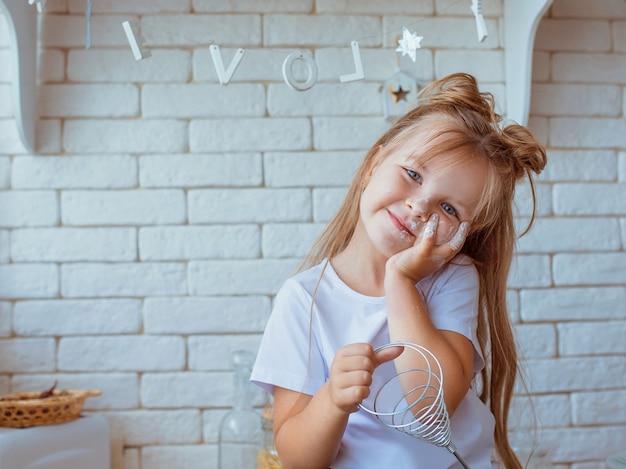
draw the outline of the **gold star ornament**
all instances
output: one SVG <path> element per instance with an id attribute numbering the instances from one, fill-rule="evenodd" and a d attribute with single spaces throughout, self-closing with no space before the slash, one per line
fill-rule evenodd
<path id="1" fill-rule="evenodd" d="M 391 95 L 392 95 L 392 99 L 394 103 L 398 103 L 401 101 L 408 101 L 407 99 L 407 95 L 411 94 L 411 90 L 410 86 L 407 90 L 402 89 L 402 85 L 399 85 L 398 89 L 394 91 L 394 87 L 390 84 L 389 86 L 388 84 L 388 90 Z"/>

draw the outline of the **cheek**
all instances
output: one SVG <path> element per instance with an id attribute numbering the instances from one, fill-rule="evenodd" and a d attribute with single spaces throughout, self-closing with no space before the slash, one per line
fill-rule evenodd
<path id="1" fill-rule="evenodd" d="M 370 193 L 369 186 L 366 186 L 361 194 L 359 205 L 360 209 L 361 212 L 366 211 L 370 203 Z"/>
<path id="2" fill-rule="evenodd" d="M 386 205 L 393 196 L 394 198 L 395 183 L 381 177 L 373 177 L 365 187 L 361 195 L 361 208 L 367 207 L 371 209 Z"/>
<path id="3" fill-rule="evenodd" d="M 461 223 L 444 220 L 439 223 L 437 231 L 436 238 L 436 245 L 442 245 L 448 243 L 452 238 L 457 231 Z"/>

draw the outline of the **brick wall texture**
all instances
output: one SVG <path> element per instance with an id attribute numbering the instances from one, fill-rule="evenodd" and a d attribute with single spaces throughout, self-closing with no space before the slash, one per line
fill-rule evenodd
<path id="1" fill-rule="evenodd" d="M 478 43 L 469 0 L 245 0 L 234 2 L 207 0 L 93 0 L 90 49 L 86 49 L 86 0 L 48 0 L 40 21 L 37 152 L 27 153 L 20 143 L 11 100 L 13 56 L 7 23 L 0 15 L 0 392 L 47 388 L 57 378 L 60 387 L 102 389 L 102 397 L 87 399 L 86 410 L 107 417 L 114 445 L 113 469 L 216 468 L 219 420 L 232 403 L 231 350 L 256 349 L 275 293 L 285 278 L 290 275 L 341 201 L 353 172 L 367 148 L 386 127 L 380 85 L 400 68 L 423 84 L 455 71 L 474 73 L 483 89 L 493 92 L 505 112 L 504 0 L 482 2 L 490 37 Z M 529 126 L 547 149 L 550 163 L 537 181 L 538 215 L 534 229 L 520 241 L 509 281 L 509 304 L 523 361 L 526 388 L 519 386 L 511 416 L 513 434 L 533 425 L 556 468 L 601 469 L 607 457 L 626 448 L 626 1 L 555 0 L 538 26 L 534 46 Z M 297 48 L 311 52 L 319 69 L 318 83 L 307 92 L 295 92 L 284 83 L 281 71 L 283 60 Z M 208 46 L 218 43 L 226 67 L 239 47 L 246 52 L 229 85 L 220 85 Z M 140 21 L 151 58 L 135 61 L 122 27 L 123 20 Z M 424 37 L 415 63 L 393 50 L 404 25 Z M 339 77 L 353 72 L 351 40 L 358 40 L 366 79 L 340 84 Z M 520 185 L 518 199 L 520 227 L 528 220 L 528 189 Z"/>

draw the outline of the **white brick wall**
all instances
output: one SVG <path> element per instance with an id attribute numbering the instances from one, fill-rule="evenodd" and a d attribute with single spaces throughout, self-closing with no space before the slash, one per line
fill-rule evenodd
<path id="1" fill-rule="evenodd" d="M 500 111 L 506 111 L 502 0 L 483 0 L 489 37 L 478 44 L 469 1 L 447 0 L 249 0 L 233 2 L 206 0 L 93 1 L 91 49 L 85 50 L 85 0 L 48 0 L 42 19 L 39 56 L 37 152 L 29 155 L 20 144 L 11 104 L 12 54 L 6 21 L 0 16 L 0 392 L 47 388 L 56 378 L 64 388 L 102 389 L 103 395 L 86 401 L 86 410 L 107 416 L 116 452 L 113 469 L 216 468 L 218 424 L 232 401 L 230 352 L 238 348 L 256 350 L 277 288 L 294 269 L 341 202 L 348 183 L 363 154 L 385 128 L 380 85 L 400 67 L 423 84 L 451 72 L 466 71 L 476 75 L 484 89 L 495 93 Z M 602 469 L 608 456 L 626 449 L 626 125 L 626 1 L 555 0 L 536 33 L 529 126 L 548 150 L 549 162 L 537 185 L 538 207 L 535 229 L 518 241 L 519 254 L 511 269 L 508 300 L 541 440 L 559 469 Z M 318 68 L 319 82 L 308 92 L 296 93 L 284 83 L 281 71 L 283 60 L 297 48 L 311 52 Z M 135 62 L 121 26 L 123 20 L 140 20 L 152 57 Z M 218 44 L 226 67 L 239 47 L 246 51 L 228 86 L 220 86 L 209 50 L 210 44 Z M 425 36 L 415 63 L 393 51 L 403 25 Z M 534 424 L 523 384 L 519 382 L 510 423 L 522 432 Z M 349 43 L 358 39 L 366 80 L 341 84 L 338 77 L 355 71 Z M 528 186 L 520 185 L 516 200 L 519 228 L 530 217 Z M 260 406 L 264 396 L 258 391 L 254 402 Z"/>

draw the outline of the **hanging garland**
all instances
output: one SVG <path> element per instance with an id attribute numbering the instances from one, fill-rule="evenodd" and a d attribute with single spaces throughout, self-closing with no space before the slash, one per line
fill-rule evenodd
<path id="1" fill-rule="evenodd" d="M 318 74 L 317 66 L 312 56 L 307 51 L 297 50 L 288 55 L 283 62 L 282 69 L 282 75 L 285 82 L 292 89 L 298 91 L 307 91 L 317 84 Z M 388 117 L 399 114 L 410 97 L 417 93 L 417 83 L 413 78 L 399 70 L 386 81 L 383 88 L 387 93 L 385 103 L 385 116 Z M 225 68 L 219 45 L 213 43 L 209 48 L 213 62 L 220 84 L 224 86 L 229 83 L 243 58 L 245 50 L 241 48 L 237 49 L 227 68 Z M 144 48 L 145 38 L 140 34 L 139 24 L 128 21 L 123 21 L 122 26 L 135 60 L 139 61 L 151 56 L 150 52 Z M 408 55 L 412 61 L 416 63 L 416 52 L 421 46 L 422 37 L 411 31 L 406 27 L 402 27 L 402 37 L 398 41 L 398 46 L 395 50 L 403 56 Z M 350 42 L 355 72 L 340 76 L 338 80 L 342 83 L 365 79 L 365 75 L 363 69 L 358 41 L 354 40 Z M 482 11 L 482 0 L 472 0 L 471 10 L 475 18 L 478 39 L 482 43 L 488 34 Z M 86 50 L 91 48 L 91 24 L 92 0 L 87 0 L 87 5 L 85 13 L 87 23 L 86 38 Z M 306 67 L 306 79 L 299 81 L 294 76 L 292 68 L 295 61 L 302 61 Z M 30 4 L 37 4 L 38 10 L 42 12 L 46 0 L 28 0 Z"/>
<path id="2" fill-rule="evenodd" d="M 316 84 L 318 75 L 317 66 L 310 54 L 304 51 L 297 50 L 286 57 L 283 63 L 282 70 L 283 78 L 286 84 L 296 91 L 305 91 L 312 88 Z M 245 51 L 241 48 L 237 50 L 227 69 L 225 69 L 218 45 L 211 45 L 210 50 L 214 65 L 221 85 L 228 85 L 235 71 L 242 59 Z M 406 27 L 402 28 L 402 37 L 398 42 L 397 52 L 401 52 L 402 56 L 408 55 L 414 63 L 416 59 L 416 50 L 420 48 L 423 37 L 411 31 Z M 123 26 L 135 59 L 139 61 L 151 55 L 141 46 L 146 42 L 139 33 L 137 24 L 131 25 L 129 21 L 124 21 Z M 358 80 L 362 80 L 365 78 L 362 65 L 358 41 L 352 41 L 351 46 L 355 71 L 353 74 L 339 76 L 341 83 Z M 479 43 L 487 37 L 487 31 L 482 11 L 482 0 L 472 0 L 471 9 L 475 18 Z M 295 61 L 302 61 L 307 67 L 307 78 L 303 81 L 298 81 L 293 77 L 292 66 Z"/>

